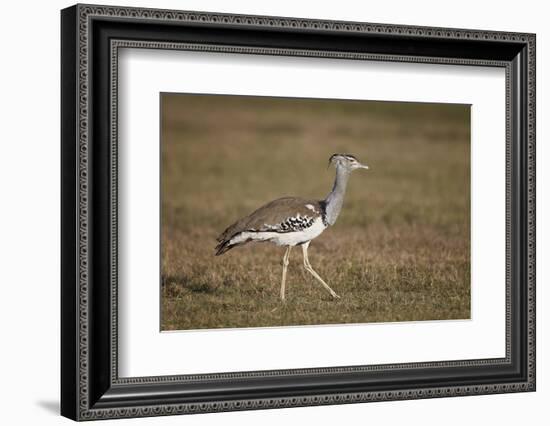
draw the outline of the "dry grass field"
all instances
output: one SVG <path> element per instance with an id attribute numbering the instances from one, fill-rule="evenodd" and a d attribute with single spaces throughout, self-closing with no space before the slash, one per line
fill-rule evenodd
<path id="1" fill-rule="evenodd" d="M 470 115 L 468 106 L 405 103 L 303 100 L 246 97 L 163 94 L 161 100 L 162 115 L 161 238 L 162 259 L 161 312 L 163 330 L 276 326 L 320 324 L 462 319 L 470 318 Z M 310 263 L 342 298 L 335 301 L 303 268 L 300 248 L 293 249 L 287 279 L 287 301 L 283 304 L 278 298 L 284 249 L 269 243 L 248 244 L 215 258 L 216 236 L 237 219 L 273 199 L 289 195 L 323 199 L 331 189 L 335 170 L 326 168 L 329 156 L 338 152 L 351 153 L 371 168 L 352 173 L 342 213 L 336 223 L 310 244 Z"/>

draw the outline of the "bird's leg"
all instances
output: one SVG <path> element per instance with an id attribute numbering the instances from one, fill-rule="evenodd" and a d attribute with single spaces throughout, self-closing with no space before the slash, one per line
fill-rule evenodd
<path id="1" fill-rule="evenodd" d="M 310 263 L 309 264 L 308 253 L 309 242 L 306 243 L 302 245 L 303 255 L 304 266 L 306 270 L 324 286 L 329 292 L 333 298 L 340 298 L 330 287 L 317 273 L 312 267 Z"/>
<path id="2" fill-rule="evenodd" d="M 285 288 L 287 269 L 289 262 L 290 253 L 292 248 L 292 246 L 288 246 L 285 252 L 283 259 L 283 268 L 281 285 L 280 296 L 281 299 L 284 303 L 285 297 Z"/>

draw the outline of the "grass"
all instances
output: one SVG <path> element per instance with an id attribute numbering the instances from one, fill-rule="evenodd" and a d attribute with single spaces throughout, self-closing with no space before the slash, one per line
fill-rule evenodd
<path id="1" fill-rule="evenodd" d="M 162 293 L 161 320 L 163 330 L 431 320 L 470 318 L 470 123 L 468 106 L 378 102 L 299 100 L 232 96 L 162 95 Z M 335 152 L 352 153 L 371 170 L 353 172 L 342 213 L 336 224 L 312 242 L 308 255 L 314 268 L 342 298 L 336 301 L 302 268 L 301 249 L 293 249 L 287 279 L 287 301 L 283 305 L 278 298 L 284 249 L 267 243 L 245 245 L 218 257 L 213 256 L 216 236 L 232 222 L 270 200 L 287 195 L 323 199 L 330 190 L 335 170 L 327 170 L 327 159 Z"/>

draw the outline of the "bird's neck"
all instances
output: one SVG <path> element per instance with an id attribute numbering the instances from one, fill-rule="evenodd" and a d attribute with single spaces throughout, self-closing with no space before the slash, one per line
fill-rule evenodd
<path id="1" fill-rule="evenodd" d="M 348 180 L 351 173 L 340 167 L 337 167 L 335 179 L 332 191 L 328 195 L 325 200 L 325 220 L 329 225 L 333 225 L 341 212 Z"/>

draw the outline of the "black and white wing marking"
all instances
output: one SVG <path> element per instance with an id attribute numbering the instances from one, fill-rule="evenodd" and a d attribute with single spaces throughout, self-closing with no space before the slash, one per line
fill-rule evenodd
<path id="1" fill-rule="evenodd" d="M 280 223 L 275 225 L 268 224 L 264 224 L 260 229 L 251 229 L 248 231 L 265 232 L 276 232 L 280 233 L 295 232 L 301 231 L 308 228 L 313 225 L 315 218 L 308 216 L 303 216 L 298 213 L 296 216 L 292 216 L 288 217 Z"/>

